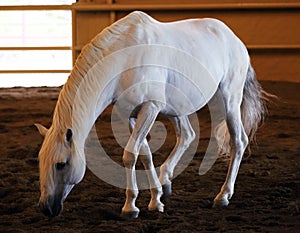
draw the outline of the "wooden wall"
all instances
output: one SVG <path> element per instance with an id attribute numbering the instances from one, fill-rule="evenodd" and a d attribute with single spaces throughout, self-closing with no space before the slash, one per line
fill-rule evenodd
<path id="1" fill-rule="evenodd" d="M 219 19 L 225 22 L 244 42 L 249 50 L 253 65 L 260 80 L 268 80 L 300 82 L 300 3 L 295 0 L 278 1 L 274 0 L 213 0 L 209 1 L 205 0 L 166 0 L 162 1 L 156 0 L 82 0 L 72 6 L 73 16 L 73 58 L 76 59 L 83 45 L 87 43 L 98 33 L 104 28 L 125 15 L 134 10 L 143 10 L 158 20 L 167 22 L 181 19 L 210 17 Z"/>

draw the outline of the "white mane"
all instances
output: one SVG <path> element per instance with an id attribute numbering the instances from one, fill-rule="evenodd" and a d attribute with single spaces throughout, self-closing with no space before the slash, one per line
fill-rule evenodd
<path id="1" fill-rule="evenodd" d="M 66 83 L 60 93 L 54 113 L 53 122 L 56 128 L 60 128 L 64 129 L 68 128 L 72 128 L 72 107 L 76 93 L 87 73 L 94 65 L 106 56 L 118 49 L 122 45 L 118 44 L 118 39 L 121 35 L 130 34 L 132 39 L 133 35 L 130 28 L 134 28 L 139 23 L 154 21 L 151 17 L 142 12 L 136 11 L 123 18 L 105 29 L 94 38 L 90 43 L 85 46 L 77 59 L 72 71 Z M 91 86 L 85 88 L 86 92 L 85 95 L 87 99 L 83 98 L 82 101 L 87 101 L 91 93 L 87 92 L 94 88 Z M 78 103 L 79 106 L 84 106 L 84 103 Z M 86 80 L 84 82 L 88 85 L 90 81 Z"/>

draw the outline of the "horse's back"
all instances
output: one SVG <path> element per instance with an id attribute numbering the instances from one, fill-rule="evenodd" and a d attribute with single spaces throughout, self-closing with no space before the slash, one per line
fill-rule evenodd
<path id="1" fill-rule="evenodd" d="M 179 109 L 183 113 L 190 113 L 202 107 L 208 102 L 215 92 L 219 84 L 229 70 L 234 69 L 235 63 L 239 61 L 244 55 L 242 51 L 244 46 L 229 28 L 225 24 L 218 20 L 214 19 L 193 19 L 164 23 L 157 21 L 148 15 L 142 12 L 134 12 L 115 23 L 96 36 L 88 46 L 83 56 L 93 58 L 87 63 L 91 66 L 96 62 L 112 54 L 118 54 L 119 51 L 129 51 L 124 59 L 119 59 L 123 65 L 117 66 L 123 68 L 124 72 L 120 73 L 120 81 L 117 88 L 118 92 L 116 95 L 120 95 L 126 90 L 131 90 L 128 99 L 136 106 L 144 101 L 154 99 L 164 101 L 175 109 Z M 191 103 L 186 107 L 186 101 Z M 148 82 L 153 84 L 149 85 L 144 84 Z M 176 95 L 181 96 L 181 98 L 176 98 Z M 234 61 L 231 57 L 235 57 Z"/>
<path id="2" fill-rule="evenodd" d="M 179 51 L 184 52 L 192 56 L 200 62 L 212 73 L 213 78 L 220 80 L 224 71 L 224 66 L 230 66 L 233 52 L 236 56 L 240 54 L 244 55 L 246 50 L 244 45 L 234 33 L 222 22 L 216 19 L 207 18 L 201 19 L 190 19 L 164 23 L 156 20 L 143 12 L 135 11 L 116 22 L 104 30 L 95 37 L 89 45 L 92 49 L 85 55 L 95 57 L 95 63 L 97 60 L 97 55 L 93 53 L 98 53 L 98 59 L 102 59 L 107 56 L 117 51 L 123 50 L 125 48 L 143 45 L 157 45 L 168 47 L 173 47 Z M 177 57 L 169 57 L 170 63 L 177 63 Z M 98 52 L 94 47 L 100 48 Z M 164 53 L 163 47 L 160 53 Z"/>
<path id="3" fill-rule="evenodd" d="M 184 52 L 192 56 L 210 71 L 214 79 L 218 82 L 224 75 L 224 70 L 230 66 L 235 66 L 234 62 L 238 60 L 246 60 L 248 55 L 247 51 L 244 45 L 237 36 L 233 33 L 231 29 L 222 22 L 216 19 L 209 18 L 197 19 L 189 19 L 171 22 L 159 22 L 143 12 L 136 11 L 128 15 L 124 20 L 120 22 L 120 25 L 127 25 L 127 29 L 121 33 L 117 43 L 120 48 L 137 45 L 161 45 L 167 47 L 171 47 L 175 48 L 179 51 Z M 169 57 L 171 63 L 177 63 L 177 57 Z M 236 57 L 237 59 L 233 61 L 231 57 Z M 162 53 L 165 53 L 162 48 Z"/>

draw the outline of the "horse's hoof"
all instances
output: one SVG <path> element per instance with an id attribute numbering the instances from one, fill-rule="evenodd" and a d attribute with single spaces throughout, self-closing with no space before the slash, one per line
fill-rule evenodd
<path id="1" fill-rule="evenodd" d="M 223 198 L 219 200 L 215 199 L 213 204 L 213 208 L 224 207 L 225 207 L 229 205 L 229 201 L 225 198 Z"/>
<path id="2" fill-rule="evenodd" d="M 121 217 L 125 219 L 133 219 L 138 218 L 139 212 L 140 211 L 131 211 L 127 212 L 123 211 L 121 213 Z"/>
<path id="3" fill-rule="evenodd" d="M 157 211 L 162 213 L 163 211 L 164 213 L 164 204 L 162 203 L 156 204 L 158 205 L 153 205 L 150 203 L 148 207 L 148 210 L 151 211 Z"/>
<path id="4" fill-rule="evenodd" d="M 163 190 L 163 194 L 161 198 L 163 200 L 169 197 L 172 193 L 172 187 L 171 183 L 167 184 L 162 185 Z"/>

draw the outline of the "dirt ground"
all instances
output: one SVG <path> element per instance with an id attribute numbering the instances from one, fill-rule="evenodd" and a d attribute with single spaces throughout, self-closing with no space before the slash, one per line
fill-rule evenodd
<path id="1" fill-rule="evenodd" d="M 220 159 L 214 164 L 213 168 L 204 175 L 200 176 L 198 170 L 209 140 L 210 130 L 209 114 L 206 108 L 198 113 L 201 130 L 200 142 L 196 154 L 188 166 L 173 182 L 173 195 L 165 201 L 165 213 L 147 212 L 147 206 L 150 196 L 149 191 L 141 190 L 137 203 L 141 211 L 139 218 L 132 220 L 120 219 L 119 214 L 125 199 L 125 190 L 115 187 L 104 182 L 87 170 L 84 180 L 80 184 L 76 185 L 66 200 L 62 214 L 55 218 L 49 219 L 41 214 L 37 207 L 39 194 L 38 152 L 42 142 L 42 138 L 32 124 L 38 122 L 50 127 L 54 108 L 60 88 L 24 88 L 0 89 L 0 232 L 290 232 L 300 232 L 300 169 L 299 165 L 300 149 L 300 84 L 280 82 L 262 82 L 263 87 L 268 91 L 279 96 L 281 101 L 269 106 L 269 116 L 257 135 L 257 147 L 252 147 L 252 155 L 245 154 L 236 183 L 235 193 L 228 207 L 219 209 L 212 209 L 213 200 L 225 179 L 228 162 Z M 110 109 L 107 109 L 97 122 L 97 128 L 101 129 L 98 136 L 105 146 L 106 152 L 116 161 L 121 163 L 122 149 L 113 138 L 110 126 Z M 174 136 L 169 121 L 163 119 L 169 134 L 164 146 L 154 155 L 156 164 L 160 163 L 173 146 Z"/>

